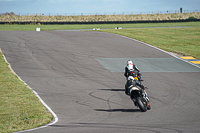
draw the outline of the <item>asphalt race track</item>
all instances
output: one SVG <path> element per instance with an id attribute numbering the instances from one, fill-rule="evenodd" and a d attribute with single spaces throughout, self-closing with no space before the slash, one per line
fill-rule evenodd
<path id="1" fill-rule="evenodd" d="M 0 31 L 0 47 L 8 61 L 14 70 L 29 86 L 35 90 L 51 109 L 55 112 L 59 119 L 57 123 L 48 127 L 31 131 L 31 133 L 111 133 L 167 133 L 200 132 L 200 68 L 197 67 L 178 59 L 164 52 L 139 42 L 127 38 L 112 34 L 100 32 L 58 31 L 45 31 L 40 32 L 28 31 Z M 127 59 L 132 59 L 142 72 L 142 76 L 144 80 L 143 84 L 149 88 L 147 92 L 149 96 L 152 109 L 144 113 L 139 110 L 124 92 L 125 77 L 123 76 L 123 72 Z"/>

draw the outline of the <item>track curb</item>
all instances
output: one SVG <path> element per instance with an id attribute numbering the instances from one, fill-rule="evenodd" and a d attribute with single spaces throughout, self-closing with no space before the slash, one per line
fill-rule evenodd
<path id="1" fill-rule="evenodd" d="M 124 38 L 130 39 L 143 44 L 156 49 L 163 52 L 168 54 L 172 56 L 173 56 L 173 57 L 188 63 L 198 68 L 200 68 L 200 63 L 198 64 L 197 64 L 192 61 L 187 60 L 182 58 L 179 57 L 181 56 L 178 56 L 175 54 L 171 52 L 167 52 L 167 51 L 161 49 L 149 44 L 135 39 L 121 35 L 117 34 L 113 34 L 119 36 L 120 36 Z M 199 63 L 200 61 L 200 60 L 196 59 L 198 60 Z M 104 32 L 107 33 L 109 32 Z M 114 33 L 109 33 L 112 34 Z"/>
<path id="2" fill-rule="evenodd" d="M 47 124 L 36 128 L 19 131 L 15 132 L 12 133 L 18 133 L 31 131 L 41 129 L 49 126 L 54 124 L 58 122 L 58 118 L 57 116 L 53 111 L 42 99 L 36 91 L 31 88 L 28 84 L 27 85 L 25 81 L 24 81 L 15 73 L 10 64 L 7 60 L 0 47 L 0 54 L 1 52 L 6 63 L 8 63 L 8 67 L 9 67 L 13 74 L 15 74 L 18 78 L 20 80 L 31 90 L 32 90 L 32 91 L 34 94 L 35 95 L 39 98 L 40 101 L 47 110 L 51 113 L 54 118 L 53 117 L 53 121 L 51 121 L 51 122 Z"/>

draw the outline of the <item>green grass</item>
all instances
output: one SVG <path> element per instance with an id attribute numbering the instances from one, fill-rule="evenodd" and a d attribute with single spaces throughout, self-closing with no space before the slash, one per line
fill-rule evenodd
<path id="1" fill-rule="evenodd" d="M 167 23 L 133 24 L 109 24 L 77 25 L 0 25 L 0 30 L 5 31 L 5 30 L 22 31 L 35 31 L 35 28 L 38 27 L 43 31 L 50 30 L 78 29 L 91 29 L 97 27 L 102 28 L 111 28 L 106 30 L 102 30 L 102 32 L 107 32 L 121 35 L 136 39 L 147 43 L 167 51 L 173 52 L 185 55 L 189 55 L 194 57 L 200 59 L 200 22 L 189 22 L 185 23 Z M 5 63 L 1 53 L 0 54 L 0 93 L 1 91 L 0 100 L 0 132 L 12 132 L 37 127 L 45 124 L 52 120 L 52 116 L 43 106 L 39 101 L 37 97 L 33 94 L 31 90 L 20 81 L 17 76 L 12 73 L 8 67 L 8 63 Z M 150 27 L 164 27 L 166 26 L 191 26 L 186 28 L 147 28 Z M 115 27 L 129 28 L 130 29 L 114 30 Z M 139 27 L 148 27 L 146 28 L 137 28 Z"/>
<path id="2" fill-rule="evenodd" d="M 190 26 L 192 27 L 182 28 L 152 28 L 138 29 L 134 28 L 130 29 L 114 30 L 106 30 L 103 32 L 107 32 L 121 35 L 136 39 L 141 41 L 152 45 L 167 51 L 170 52 L 178 53 L 183 55 L 192 56 L 198 59 L 200 59 L 200 22 L 197 22 L 193 23 L 185 23 L 185 26 Z M 183 26 L 181 23 L 180 26 Z"/>
<path id="3" fill-rule="evenodd" d="M 140 24 L 142 23 L 130 24 L 76 24 L 58 25 L 0 25 L 0 31 L 35 31 L 37 27 L 38 28 L 41 28 L 41 31 L 56 30 L 62 30 L 79 29 L 89 29 L 98 28 L 96 27 L 103 29 L 114 29 L 116 27 L 130 28 L 147 27 L 157 27 L 174 26 L 198 26 L 198 22 L 181 22 L 179 23 L 148 23 Z"/>
<path id="4" fill-rule="evenodd" d="M 3 133 L 11 132 L 28 129 L 40 126 L 45 124 L 51 121 L 53 117 L 52 116 L 40 102 L 39 100 L 32 92 L 23 82 L 19 80 L 17 76 L 12 73 L 8 67 L 8 64 L 5 62 L 3 56 L 2 58 L 2 53 L 0 53 L 0 104 L 0 132 Z"/>

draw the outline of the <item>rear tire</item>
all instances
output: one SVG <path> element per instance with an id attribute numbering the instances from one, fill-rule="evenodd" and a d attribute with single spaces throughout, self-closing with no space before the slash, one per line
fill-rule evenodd
<path id="1" fill-rule="evenodd" d="M 145 100 L 144 99 L 140 97 L 136 97 L 136 102 L 138 106 L 142 112 L 146 112 L 147 110 L 147 104 Z"/>

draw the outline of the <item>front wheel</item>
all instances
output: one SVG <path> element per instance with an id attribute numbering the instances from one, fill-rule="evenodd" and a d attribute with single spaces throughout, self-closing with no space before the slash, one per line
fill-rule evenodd
<path id="1" fill-rule="evenodd" d="M 138 106 L 142 112 L 146 112 L 147 110 L 147 105 L 146 100 L 140 97 L 136 97 L 136 102 Z"/>

